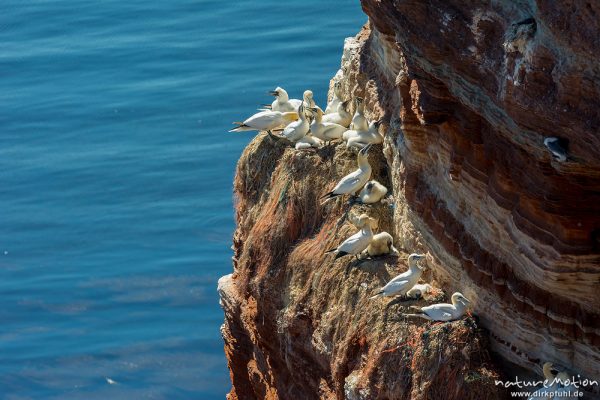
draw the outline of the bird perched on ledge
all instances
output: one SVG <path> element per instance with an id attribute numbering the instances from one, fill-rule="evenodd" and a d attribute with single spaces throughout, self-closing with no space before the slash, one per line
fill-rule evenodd
<path id="1" fill-rule="evenodd" d="M 363 188 L 358 195 L 359 199 L 358 201 L 363 204 L 372 204 L 377 202 L 383 198 L 387 193 L 388 189 L 376 180 L 371 180 Z"/>
<path id="2" fill-rule="evenodd" d="M 465 315 L 466 310 L 470 301 L 458 292 L 456 292 L 452 295 L 451 300 L 452 304 L 444 303 L 436 304 L 424 307 L 411 306 L 418 312 L 415 314 L 406 314 L 407 317 L 420 317 L 434 321 L 452 321 L 460 318 Z"/>
<path id="3" fill-rule="evenodd" d="M 346 255 L 354 255 L 358 260 L 358 255 L 367 248 L 373 237 L 373 230 L 378 228 L 378 221 L 375 219 L 370 217 L 366 214 L 362 214 L 353 224 L 360 229 L 358 232 L 348 238 L 337 247 L 327 251 L 326 254 L 336 252 L 335 260 Z"/>
<path id="4" fill-rule="evenodd" d="M 370 298 L 373 299 L 383 296 L 405 295 L 409 289 L 411 289 L 419 280 L 423 271 L 423 267 L 419 266 L 417 262 L 420 260 L 426 258 L 424 254 L 413 253 L 408 256 L 408 264 L 409 270 L 395 277 Z"/>
<path id="5" fill-rule="evenodd" d="M 342 178 L 333 189 L 333 190 L 322 196 L 320 199 L 325 199 L 325 202 L 331 199 L 342 195 L 349 194 L 353 196 L 368 182 L 371 176 L 372 169 L 368 161 L 368 153 L 372 145 L 367 145 L 358 152 L 357 160 L 358 164 L 358 169 Z"/>
<path id="6" fill-rule="evenodd" d="M 333 96 L 331 101 L 327 104 L 325 112 L 325 114 L 329 114 L 337 112 L 338 108 L 338 106 L 342 103 L 341 96 L 341 82 L 337 81 L 335 81 L 334 86 Z"/>
<path id="7" fill-rule="evenodd" d="M 230 132 L 237 132 L 257 130 L 260 131 L 266 130 L 270 136 L 274 137 L 271 131 L 276 128 L 287 125 L 297 119 L 299 115 L 295 112 L 284 112 L 265 110 L 253 115 L 242 122 L 233 122 L 239 126 L 229 131 Z"/>

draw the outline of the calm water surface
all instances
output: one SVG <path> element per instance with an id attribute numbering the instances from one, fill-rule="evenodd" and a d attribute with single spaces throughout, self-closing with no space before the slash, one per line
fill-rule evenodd
<path id="1" fill-rule="evenodd" d="M 227 134 L 231 122 L 252 114 L 259 104 L 273 100 L 264 92 L 281 84 L 296 98 L 307 88 L 313 89 L 318 103 L 324 106 L 328 80 L 338 68 L 344 38 L 355 34 L 366 20 L 357 1 L 232 1 L 178 0 L 160 1 L 2 0 L 0 9 L 0 222 L 0 399 L 222 399 L 230 386 L 219 330 L 223 318 L 216 291 L 216 279 L 231 271 L 231 236 L 234 228 L 231 183 L 237 158 L 254 133 Z"/>

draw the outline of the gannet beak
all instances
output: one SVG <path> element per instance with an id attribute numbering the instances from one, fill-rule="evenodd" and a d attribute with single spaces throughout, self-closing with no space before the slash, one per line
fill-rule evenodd
<path id="1" fill-rule="evenodd" d="M 319 110 L 315 107 L 311 108 L 309 108 L 310 111 L 314 113 L 317 113 L 318 111 Z"/>
<path id="2" fill-rule="evenodd" d="M 277 97 L 280 94 L 276 91 L 268 91 L 270 92 L 266 92 L 270 95 Z"/>
<path id="3" fill-rule="evenodd" d="M 367 155 L 369 151 L 372 146 L 371 142 L 370 144 L 369 144 L 362 149 L 363 154 Z"/>
<path id="4" fill-rule="evenodd" d="M 463 295 L 463 300 L 467 302 L 467 303 L 471 303 L 471 301 L 465 297 Z"/>

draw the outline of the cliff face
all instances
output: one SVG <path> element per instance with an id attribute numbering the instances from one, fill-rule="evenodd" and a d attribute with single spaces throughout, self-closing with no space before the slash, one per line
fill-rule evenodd
<path id="1" fill-rule="evenodd" d="M 380 230 L 390 231 L 404 252 L 426 251 L 430 270 L 424 277 L 449 294 L 458 289 L 473 301 L 473 314 L 478 317 L 439 326 L 403 319 L 400 313 L 415 302 L 390 304 L 367 299 L 375 289 L 405 268 L 404 259 L 391 257 L 359 263 L 322 254 L 353 232 L 353 227 L 343 219 L 345 204 L 333 202 L 321 207 L 317 199 L 355 167 L 355 155 L 341 145 L 301 154 L 260 134 L 245 151 L 239 162 L 235 185 L 238 227 L 234 239 L 234 273 L 220 279 L 219 288 L 226 319 L 222 330 L 233 383 L 230 398 L 498 398 L 503 395 L 493 384 L 497 363 L 533 369 L 542 361 L 551 360 L 572 372 L 596 379 L 600 376 L 600 190 L 600 29 L 600 5 L 589 2 L 498 1 L 494 2 L 446 1 L 362 1 L 371 22 L 354 38 L 346 41 L 339 78 L 346 98 L 365 96 L 367 118 L 384 120 L 385 143 L 370 155 L 375 177 L 393 192 L 395 206 L 354 207 L 353 212 L 366 212 L 380 219 Z M 542 143 L 545 136 L 558 136 L 568 142 L 568 162 L 555 161 Z M 490 360 L 487 349 L 500 356 Z"/>

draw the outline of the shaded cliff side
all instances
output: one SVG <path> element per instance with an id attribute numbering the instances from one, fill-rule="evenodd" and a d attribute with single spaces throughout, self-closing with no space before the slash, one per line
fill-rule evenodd
<path id="1" fill-rule="evenodd" d="M 339 78 L 346 98 L 364 96 L 369 120 L 383 118 L 384 143 L 370 156 L 375 178 L 392 190 L 395 205 L 355 206 L 351 212 L 367 212 L 380 220 L 380 230 L 390 232 L 403 252 L 425 251 L 429 270 L 423 277 L 448 294 L 458 289 L 473 301 L 473 314 L 478 317 L 441 325 L 406 320 L 401 314 L 411 303 L 368 300 L 375 289 L 406 268 L 404 258 L 386 257 L 361 263 L 322 254 L 353 232 L 353 226 L 343 219 L 346 205 L 339 201 L 320 206 L 317 199 L 355 167 L 355 154 L 341 145 L 300 153 L 259 133 L 240 158 L 234 187 L 238 225 L 234 239 L 234 272 L 218 282 L 226 319 L 222 330 L 233 383 L 230 398 L 348 398 L 465 399 L 502 398 L 505 394 L 492 384 L 500 375 L 498 365 L 512 373 L 513 363 L 531 371 L 546 359 L 587 378 L 600 378 L 600 160 L 600 62 L 599 4 L 587 2 L 554 2 L 384 1 L 362 0 L 370 21 L 355 38 L 346 40 Z M 545 136 L 558 136 L 568 141 L 569 161 L 557 162 L 542 144 Z"/>

